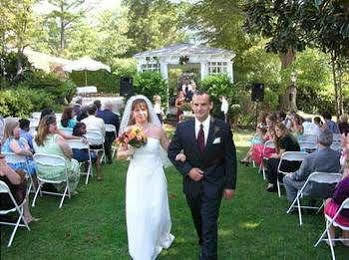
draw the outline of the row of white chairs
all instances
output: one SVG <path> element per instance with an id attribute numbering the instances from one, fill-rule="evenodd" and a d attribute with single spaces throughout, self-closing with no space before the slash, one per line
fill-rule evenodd
<path id="1" fill-rule="evenodd" d="M 333 173 L 315 172 L 310 174 L 302 187 L 298 192 L 296 197 L 287 211 L 289 214 L 295 207 L 298 212 L 299 223 L 300 227 L 303 223 L 302 216 L 302 209 L 317 209 L 319 213 L 324 205 L 324 200 L 320 207 L 316 207 L 301 205 L 301 199 L 310 194 L 308 188 L 311 183 L 328 184 L 326 185 L 337 184 L 342 178 L 342 173 Z M 288 174 L 289 172 L 284 171 L 280 168 L 284 161 L 297 161 L 301 163 L 309 153 L 317 149 L 317 140 L 316 136 L 302 136 L 304 137 L 298 141 L 302 150 L 307 152 L 286 152 L 282 154 L 278 167 L 278 172 L 284 175 Z M 316 247 L 321 241 L 329 241 L 332 257 L 332 259 L 335 259 L 335 255 L 332 241 L 340 240 L 334 238 L 330 238 L 329 231 L 331 225 L 337 226 L 344 230 L 349 231 L 349 227 L 345 227 L 338 224 L 335 220 L 342 209 L 349 209 L 349 197 L 342 204 L 336 215 L 332 218 L 325 214 L 326 222 L 326 228 L 314 246 Z M 341 150 L 341 135 L 334 135 L 333 142 L 331 148 L 335 150 Z M 275 145 L 273 141 L 268 141 L 264 144 L 263 153 L 264 155 L 267 148 L 275 148 Z M 281 189 L 282 183 L 277 179 L 278 196 L 281 197 Z M 265 169 L 262 163 L 258 171 L 263 171 L 263 177 L 265 180 Z M 269 159 L 263 156 L 263 161 Z M 327 234 L 327 238 L 323 237 Z M 349 240 L 349 239 L 340 239 L 342 240 Z"/>
<path id="2" fill-rule="evenodd" d="M 69 188 L 68 170 L 65 158 L 61 156 L 37 153 L 32 157 L 38 169 L 37 174 L 38 186 L 36 190 L 30 174 L 26 175 L 30 182 L 28 193 L 33 189 L 35 193 L 32 203 L 32 207 L 36 207 L 35 206 L 39 193 L 41 197 L 44 194 L 52 195 L 61 197 L 59 208 L 61 208 L 66 197 L 71 198 L 71 192 Z M 87 143 L 80 139 L 72 139 L 67 141 L 71 148 L 80 149 L 87 149 L 89 156 L 87 163 L 87 171 L 81 174 L 87 175 L 85 183 L 86 185 L 91 175 L 93 177 L 90 145 L 102 145 L 102 148 L 98 149 L 94 149 L 96 153 L 102 152 L 104 156 L 104 137 L 98 132 L 89 132 L 86 136 L 88 141 Z M 23 209 L 24 201 L 18 206 L 8 186 L 4 182 L 0 182 L 0 193 L 7 193 L 13 202 L 14 208 L 6 210 L 0 211 L 0 215 L 6 215 L 17 210 L 18 216 L 16 223 L 4 222 L 0 222 L 0 224 L 7 225 L 14 225 L 14 229 L 12 232 L 8 245 L 9 248 L 11 245 L 18 227 L 27 227 L 28 231 L 30 229 L 23 216 Z M 40 168 L 44 168 L 47 167 L 54 168 L 63 167 L 64 174 L 61 180 L 54 181 L 46 178 L 44 173 L 40 171 Z M 21 155 L 17 155 L 13 153 L 5 153 L 5 159 L 7 163 L 12 163 L 21 162 L 26 164 L 27 169 L 27 173 L 29 172 L 26 157 Z M 43 191 L 42 188 L 45 183 L 58 184 L 64 184 L 64 193 Z M 22 220 L 24 224 L 20 224 Z"/>

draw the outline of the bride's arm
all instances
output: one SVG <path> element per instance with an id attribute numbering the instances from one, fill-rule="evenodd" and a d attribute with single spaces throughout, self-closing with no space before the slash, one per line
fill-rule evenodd
<path id="1" fill-rule="evenodd" d="M 166 133 L 162 128 L 161 130 L 161 136 L 160 141 L 162 146 L 166 151 L 166 152 L 168 151 L 169 141 L 168 137 L 167 137 Z M 176 159 L 174 160 L 184 162 L 186 161 L 186 157 L 182 152 L 176 155 Z"/>
<path id="2" fill-rule="evenodd" d="M 160 141 L 161 145 L 164 149 L 166 151 L 168 150 L 169 142 L 169 140 L 167 136 L 165 131 L 161 128 L 160 129 Z"/>
<path id="3" fill-rule="evenodd" d="M 133 155 L 134 151 L 131 149 L 130 149 L 127 147 L 120 145 L 117 151 L 116 155 L 116 159 L 119 160 L 125 160 L 131 156 Z"/>

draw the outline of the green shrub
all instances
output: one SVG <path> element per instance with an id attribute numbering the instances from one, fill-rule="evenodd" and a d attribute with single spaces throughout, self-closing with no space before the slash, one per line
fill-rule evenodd
<path id="1" fill-rule="evenodd" d="M 114 94 L 119 93 L 119 78 L 115 75 L 112 74 L 105 70 L 101 70 L 97 71 L 86 71 L 85 75 L 85 71 L 74 71 L 70 74 L 70 78 L 76 85 L 80 87 L 82 86 L 86 86 L 86 77 L 87 75 L 87 85 L 91 86 L 95 86 L 97 87 L 97 91 L 101 93 L 110 93 Z"/>
<path id="2" fill-rule="evenodd" d="M 28 117 L 31 113 L 33 110 L 33 105 L 30 100 L 27 93 L 31 91 L 27 90 L 20 89 L 18 90 L 10 89 L 8 90 L 0 91 L 0 115 L 4 117 L 10 116 L 17 117 Z"/>
<path id="3" fill-rule="evenodd" d="M 134 90 L 136 94 L 141 94 L 149 98 L 149 100 L 153 102 L 153 96 L 158 94 L 161 98 L 163 107 L 165 107 L 167 98 L 167 85 L 165 80 L 163 80 L 161 74 L 157 72 L 151 72 L 147 71 L 149 72 L 145 72 L 137 74 L 134 80 Z"/>
<path id="4" fill-rule="evenodd" d="M 131 58 L 126 58 L 122 59 L 114 59 L 112 60 L 113 64 L 111 65 L 112 73 L 118 78 L 123 77 L 121 76 L 130 77 L 135 77 L 135 76 L 137 73 L 137 62 L 135 59 Z"/>
<path id="5" fill-rule="evenodd" d="M 222 113 L 220 111 L 221 103 L 219 99 L 220 96 L 226 96 L 229 106 L 228 116 L 234 121 L 236 121 L 239 114 L 245 102 L 245 98 L 248 93 L 243 89 L 243 85 L 235 84 L 231 83 L 230 78 L 225 74 L 220 74 L 218 75 L 212 75 L 207 77 L 201 81 L 200 85 L 200 89 L 209 93 L 212 99 L 214 106 L 214 108 L 212 112 L 214 116 L 218 116 Z"/>
<path id="6" fill-rule="evenodd" d="M 25 80 L 21 84 L 22 87 L 26 87 L 32 89 L 43 90 L 53 97 L 52 103 L 63 104 L 70 101 L 75 93 L 76 89 L 76 85 L 72 81 L 59 79 L 56 74 L 52 73 L 47 73 L 41 70 L 37 70 L 26 76 Z"/>

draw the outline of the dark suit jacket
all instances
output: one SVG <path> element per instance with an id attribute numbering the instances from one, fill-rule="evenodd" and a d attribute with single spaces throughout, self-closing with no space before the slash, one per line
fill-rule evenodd
<path id="1" fill-rule="evenodd" d="M 111 111 L 107 109 L 100 111 L 97 113 L 97 117 L 102 118 L 105 124 L 111 124 L 115 126 L 116 128 L 116 136 L 118 135 L 119 127 L 120 126 L 119 119 L 118 115 L 117 115 Z"/>
<path id="2" fill-rule="evenodd" d="M 200 192 L 202 184 L 204 190 L 209 193 L 216 196 L 224 189 L 235 189 L 236 183 L 236 174 L 237 170 L 236 159 L 236 153 L 230 128 L 224 121 L 217 119 L 211 118 L 208 137 L 204 152 L 200 153 L 195 134 L 195 118 L 178 124 L 174 135 L 168 149 L 168 154 L 169 158 L 177 169 L 184 176 L 183 189 L 185 194 Z M 202 181 L 198 182 L 193 181 L 187 174 L 194 166 L 204 171 L 204 177 Z M 175 160 L 176 155 L 183 150 L 187 160 L 183 163 Z"/>

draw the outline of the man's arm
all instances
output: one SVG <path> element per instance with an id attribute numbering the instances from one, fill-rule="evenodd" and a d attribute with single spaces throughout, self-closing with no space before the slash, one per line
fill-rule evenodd
<path id="1" fill-rule="evenodd" d="M 232 135 L 231 130 L 232 129 L 228 128 L 228 132 L 225 138 L 224 143 L 225 148 L 224 146 L 225 153 L 224 157 L 225 163 L 225 179 L 226 177 L 225 189 L 230 189 L 234 190 L 236 186 L 237 165 L 236 158 L 236 149 L 234 144 Z"/>
<path id="2" fill-rule="evenodd" d="M 297 181 L 305 181 L 309 175 L 310 173 L 309 160 L 307 156 L 302 162 L 300 167 L 297 171 L 293 173 L 293 179 Z"/>
<path id="3" fill-rule="evenodd" d="M 179 126 L 177 126 L 175 133 L 168 147 L 168 156 L 171 161 L 178 171 L 184 176 L 186 176 L 193 167 L 188 163 L 187 159 L 185 162 L 177 161 L 175 160 L 177 155 L 178 154 L 182 151 L 183 147 L 179 132 Z"/>

